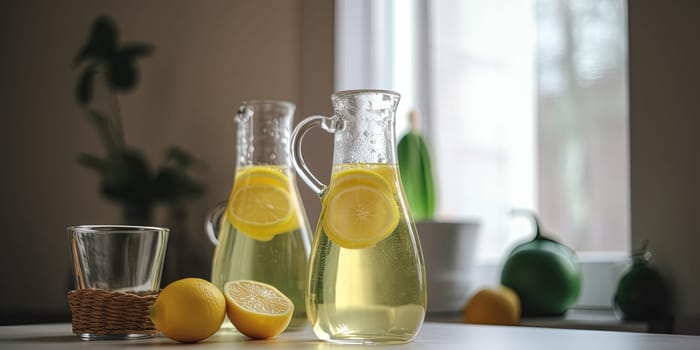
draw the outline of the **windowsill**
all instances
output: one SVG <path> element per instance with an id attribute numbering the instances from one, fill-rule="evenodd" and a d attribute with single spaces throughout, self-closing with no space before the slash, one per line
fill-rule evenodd
<path id="1" fill-rule="evenodd" d="M 520 326 L 577 329 L 626 331 L 633 332 L 663 332 L 668 328 L 663 325 L 650 324 L 643 322 L 628 322 L 617 319 L 612 310 L 612 299 L 618 282 L 628 263 L 629 259 L 626 252 L 587 252 L 578 254 L 582 275 L 581 291 L 577 305 L 562 317 L 526 318 L 521 320 Z M 500 273 L 503 261 L 490 260 L 492 261 L 480 261 L 472 268 L 470 278 L 471 289 L 469 295 L 486 286 L 498 285 L 500 281 Z M 439 322 L 458 323 L 462 322 L 462 316 L 460 311 L 448 312 L 428 312 L 427 321 Z"/>
<path id="2" fill-rule="evenodd" d="M 648 324 L 644 322 L 628 322 L 617 319 L 611 310 L 576 309 L 572 309 L 563 317 L 559 317 L 525 318 L 520 324 L 524 326 L 558 328 L 600 330 L 625 331 L 636 332 L 648 332 L 649 328 Z"/>
<path id="3" fill-rule="evenodd" d="M 648 332 L 650 329 L 648 324 L 643 322 L 630 322 L 622 321 L 616 318 L 611 310 L 595 309 L 571 309 L 565 316 L 559 317 L 523 318 L 518 326 L 574 329 L 617 331 L 640 332 Z M 448 313 L 428 313 L 426 320 L 431 322 L 458 323 L 462 323 L 462 316 L 460 312 L 452 312 Z"/>

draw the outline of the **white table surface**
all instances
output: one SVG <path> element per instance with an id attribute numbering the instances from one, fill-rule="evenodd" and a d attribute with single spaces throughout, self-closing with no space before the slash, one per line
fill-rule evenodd
<path id="1" fill-rule="evenodd" d="M 412 343 L 397 345 L 369 346 L 364 348 L 375 350 L 388 349 L 396 350 L 411 349 L 507 350 L 586 349 L 602 350 L 609 349 L 622 350 L 669 349 L 700 349 L 700 336 L 653 334 L 626 332 L 580 330 L 522 327 L 485 326 L 427 322 Z M 276 338 L 267 340 L 251 340 L 231 330 L 223 330 L 204 341 L 196 344 L 180 344 L 161 336 L 140 340 L 110 341 L 83 341 L 71 333 L 71 324 L 47 324 L 41 325 L 6 326 L 0 327 L 0 349 L 143 349 L 168 348 L 181 350 L 188 349 L 311 349 L 318 350 L 344 348 L 349 349 L 363 347 L 358 345 L 342 345 L 329 343 L 317 340 L 309 328 L 296 332 L 285 333 Z"/>

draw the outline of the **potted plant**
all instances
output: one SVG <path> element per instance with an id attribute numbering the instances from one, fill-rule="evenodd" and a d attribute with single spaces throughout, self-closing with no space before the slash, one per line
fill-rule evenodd
<path id="1" fill-rule="evenodd" d="M 100 193 L 107 199 L 120 205 L 123 224 L 139 225 L 152 224 L 154 208 L 158 205 L 166 205 L 174 217 L 182 219 L 184 215 L 184 202 L 201 197 L 206 187 L 189 173 L 198 162 L 191 154 L 181 148 L 174 146 L 167 148 L 163 161 L 153 169 L 141 151 L 127 144 L 124 133 L 118 95 L 132 91 L 139 81 L 137 61 L 153 53 L 153 45 L 138 42 L 120 44 L 116 25 L 112 19 L 106 16 L 100 16 L 94 22 L 86 42 L 79 51 L 74 60 L 75 67 L 80 69 L 76 90 L 76 100 L 84 110 L 90 123 L 95 127 L 105 149 L 105 155 L 81 153 L 77 159 L 80 164 L 97 172 L 100 177 Z M 103 101 L 95 101 L 101 96 Z"/>

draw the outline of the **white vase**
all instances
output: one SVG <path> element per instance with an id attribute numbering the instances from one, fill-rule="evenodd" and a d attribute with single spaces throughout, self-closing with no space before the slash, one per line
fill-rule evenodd
<path id="1" fill-rule="evenodd" d="M 426 266 L 426 275 L 428 286 L 428 312 L 452 312 L 460 310 L 464 305 L 472 285 L 471 279 L 475 256 L 475 252 L 478 234 L 479 223 L 474 221 L 458 222 L 426 221 L 420 221 L 416 224 L 422 247 Z"/>

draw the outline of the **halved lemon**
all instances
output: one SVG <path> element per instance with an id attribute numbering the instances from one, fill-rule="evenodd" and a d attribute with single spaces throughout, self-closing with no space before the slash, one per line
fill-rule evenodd
<path id="1" fill-rule="evenodd" d="M 337 172 L 333 175 L 331 181 L 332 185 L 324 199 L 325 211 L 322 223 L 324 230 L 330 239 L 342 247 L 353 249 L 371 247 L 391 234 L 399 223 L 399 212 L 398 207 L 393 197 L 391 186 L 384 177 L 368 169 L 356 168 L 351 168 Z"/>
<path id="2" fill-rule="evenodd" d="M 232 225 L 252 238 L 264 241 L 272 239 L 275 235 L 295 230 L 299 226 L 296 214 L 295 201 L 290 190 L 290 182 L 286 175 L 279 169 L 268 166 L 254 166 L 245 168 L 238 172 L 227 207 L 227 216 Z"/>
<path id="3" fill-rule="evenodd" d="M 262 339 L 273 337 L 283 332 L 290 323 L 294 309 L 294 305 L 290 299 L 275 287 L 265 283 L 248 280 L 238 280 L 225 283 L 224 292 L 227 304 L 227 314 L 230 320 L 237 330 L 251 338 Z"/>

